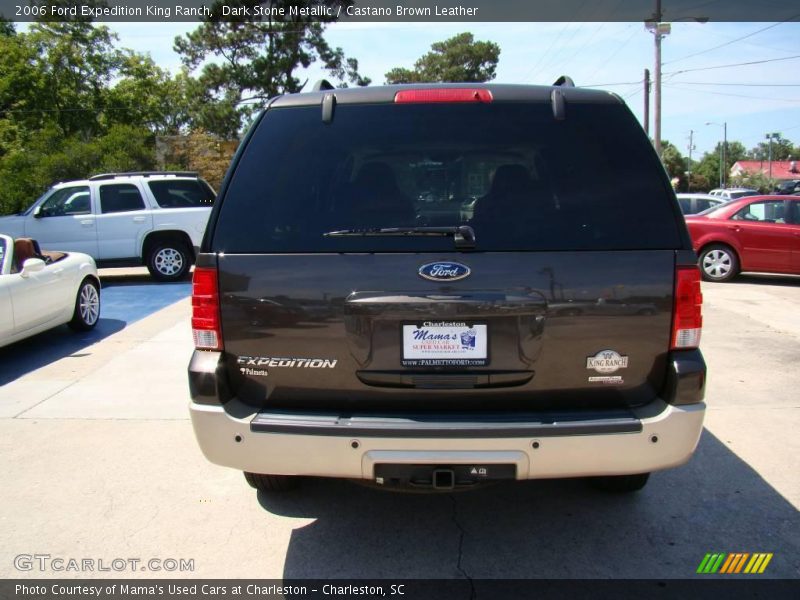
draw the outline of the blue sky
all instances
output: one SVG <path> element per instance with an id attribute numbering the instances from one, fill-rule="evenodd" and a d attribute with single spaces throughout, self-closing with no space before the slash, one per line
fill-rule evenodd
<path id="1" fill-rule="evenodd" d="M 672 23 L 672 33 L 664 38 L 662 53 L 664 77 L 662 108 L 662 137 L 676 144 L 686 155 L 689 131 L 694 130 L 695 157 L 712 148 L 722 137 L 722 128 L 705 122 L 727 122 L 728 140 L 740 140 L 748 149 L 764 139 L 766 132 L 777 132 L 800 144 L 800 58 L 778 61 L 773 59 L 800 55 L 800 22 L 786 23 Z M 643 109 L 643 69 L 653 70 L 654 52 L 653 36 L 639 23 L 338 23 L 329 27 L 325 36 L 333 46 L 341 46 L 347 55 L 358 58 L 361 72 L 372 78 L 374 84 L 384 83 L 383 74 L 396 65 L 409 67 L 436 42 L 469 30 L 479 39 L 495 41 L 502 49 L 495 82 L 504 83 L 551 83 L 561 74 L 569 74 L 577 84 L 599 86 L 621 95 L 641 121 Z M 120 45 L 151 54 L 158 64 L 173 71 L 180 67 L 180 59 L 172 50 L 174 37 L 195 28 L 192 23 L 113 23 L 109 26 L 120 35 Z M 772 62 L 718 69 L 709 67 L 768 60 Z M 312 83 L 323 74 L 312 66 L 307 76 Z M 693 68 L 706 70 L 675 73 Z"/>

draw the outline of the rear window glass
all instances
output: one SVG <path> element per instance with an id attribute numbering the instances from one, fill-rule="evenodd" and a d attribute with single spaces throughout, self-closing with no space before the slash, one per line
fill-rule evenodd
<path id="1" fill-rule="evenodd" d="M 339 105 L 332 124 L 322 123 L 320 106 L 273 109 L 261 120 L 236 169 L 221 208 L 212 243 L 216 252 L 327 252 L 446 251 L 454 249 L 453 238 L 428 236 L 329 236 L 330 232 L 387 228 L 472 226 L 478 251 L 670 248 L 679 246 L 674 197 L 650 143 L 626 108 L 618 105 L 569 105 L 565 121 L 555 121 L 550 104 L 497 103 L 493 104 Z"/>
<path id="2" fill-rule="evenodd" d="M 143 210 L 145 206 L 139 190 L 135 185 L 127 184 L 109 184 L 100 187 L 100 199 L 101 213 L 106 214 Z"/>
<path id="3" fill-rule="evenodd" d="M 160 181 L 149 181 L 148 185 L 156 201 L 161 208 L 174 208 L 209 207 L 213 205 L 215 194 L 208 184 L 201 180 L 162 180 Z"/>

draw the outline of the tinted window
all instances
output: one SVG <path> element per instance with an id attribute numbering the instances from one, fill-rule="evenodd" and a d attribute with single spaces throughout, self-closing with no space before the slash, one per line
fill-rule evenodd
<path id="1" fill-rule="evenodd" d="M 707 210 L 707 209 L 718 205 L 720 203 L 709 201 L 711 200 L 697 198 L 696 201 L 697 212 L 701 212 Z"/>
<path id="2" fill-rule="evenodd" d="M 159 206 L 163 208 L 186 208 L 212 205 L 215 195 L 208 184 L 201 180 L 163 180 L 159 181 L 149 181 L 148 185 Z"/>
<path id="3" fill-rule="evenodd" d="M 135 185 L 129 184 L 112 184 L 100 186 L 100 201 L 101 211 L 103 214 L 133 211 L 145 209 L 144 202 L 138 189 Z"/>
<path id="4" fill-rule="evenodd" d="M 238 165 L 222 206 L 213 239 L 215 251 L 240 252 L 443 251 L 454 249 L 452 237 L 326 237 L 332 231 L 390 227 L 471 225 L 476 233 L 477 250 L 525 250 L 671 248 L 680 245 L 670 186 L 649 142 L 628 110 L 620 105 L 570 105 L 564 122 L 554 120 L 550 104 L 339 105 L 332 123 L 323 125 L 319 106 L 273 109 L 264 116 Z"/>
<path id="5" fill-rule="evenodd" d="M 0 272 L 1 274 L 3 269 L 6 253 L 6 242 L 4 238 L 0 238 Z"/>
<path id="6" fill-rule="evenodd" d="M 678 198 L 679 205 L 683 214 L 689 214 L 692 212 L 691 203 L 691 199 L 687 198 Z"/>
<path id="7" fill-rule="evenodd" d="M 54 191 L 41 205 L 41 214 L 44 216 L 65 216 L 72 215 L 87 214 L 91 212 L 89 190 L 88 186 L 78 186 L 63 188 Z"/>

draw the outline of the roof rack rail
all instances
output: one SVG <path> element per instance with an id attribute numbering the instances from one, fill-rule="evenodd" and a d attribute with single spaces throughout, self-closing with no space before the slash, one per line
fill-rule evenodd
<path id="1" fill-rule="evenodd" d="M 565 75 L 561 75 L 553 84 L 553 86 L 568 87 L 575 87 L 575 83 L 571 77 Z"/>
<path id="2" fill-rule="evenodd" d="M 198 172 L 194 171 L 135 171 L 131 172 L 106 173 L 95 175 L 88 178 L 89 181 L 107 180 L 117 178 L 115 177 L 138 176 L 145 177 L 167 175 L 185 177 L 198 177 Z"/>
<path id="3" fill-rule="evenodd" d="M 330 82 L 325 79 L 321 79 L 316 82 L 311 90 L 315 92 L 326 90 L 334 90 L 335 88 Z"/>

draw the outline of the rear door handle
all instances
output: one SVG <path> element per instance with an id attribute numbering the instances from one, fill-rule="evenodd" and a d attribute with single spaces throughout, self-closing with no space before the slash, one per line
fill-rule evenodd
<path id="1" fill-rule="evenodd" d="M 88 220 L 83 220 L 81 221 L 81 225 L 84 227 L 93 227 L 94 225 L 94 220 L 90 219 L 86 219 Z"/>
<path id="2" fill-rule="evenodd" d="M 133 222 L 138 223 L 140 223 L 145 222 L 146 218 L 147 217 L 141 216 L 136 216 L 138 217 L 133 217 Z"/>
<path id="3" fill-rule="evenodd" d="M 729 229 L 737 232 L 741 230 L 741 227 L 737 225 L 732 225 L 727 227 L 729 228 Z"/>

